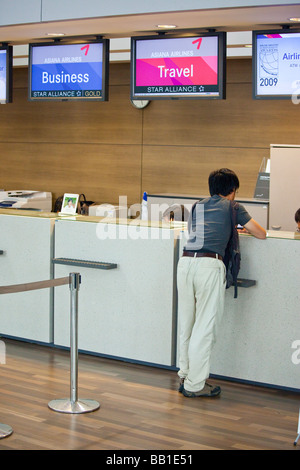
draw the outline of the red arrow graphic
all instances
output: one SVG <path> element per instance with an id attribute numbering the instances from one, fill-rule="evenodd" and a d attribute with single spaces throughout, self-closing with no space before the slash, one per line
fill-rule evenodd
<path id="1" fill-rule="evenodd" d="M 198 49 L 199 49 L 202 41 L 202 38 L 199 38 L 195 40 L 191 43 L 194 44 L 198 43 L 197 48 Z"/>
<path id="2" fill-rule="evenodd" d="M 88 53 L 89 49 L 89 44 L 88 44 L 84 46 L 80 49 L 82 50 L 86 49 L 85 52 L 85 57 Z"/>

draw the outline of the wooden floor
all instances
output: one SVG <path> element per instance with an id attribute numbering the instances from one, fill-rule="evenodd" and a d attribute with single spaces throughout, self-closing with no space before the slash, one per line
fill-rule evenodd
<path id="1" fill-rule="evenodd" d="M 6 348 L 6 359 L 4 364 L 0 364 L 0 423 L 13 427 L 13 434 L 0 440 L 0 450 L 163 450 L 167 451 L 204 450 L 300 450 L 300 442 L 294 446 L 297 431 L 300 401 L 300 394 L 222 381 L 218 381 L 222 388 L 221 396 L 213 399 L 203 398 L 186 398 L 177 391 L 177 372 L 79 354 L 79 377 L 78 394 L 80 399 L 92 399 L 100 402 L 100 408 L 90 413 L 76 415 L 55 412 L 48 408 L 48 402 L 55 398 L 70 398 L 70 352 L 2 338 Z"/>

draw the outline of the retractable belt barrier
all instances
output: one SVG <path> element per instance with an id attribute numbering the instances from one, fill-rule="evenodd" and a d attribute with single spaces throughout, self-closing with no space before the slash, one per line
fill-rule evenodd
<path id="1" fill-rule="evenodd" d="M 4 294 L 22 292 L 45 288 L 49 288 L 69 284 L 70 292 L 70 399 L 56 399 L 49 402 L 48 407 L 54 411 L 65 413 L 76 414 L 91 412 L 101 407 L 97 401 L 85 399 L 78 399 L 78 292 L 81 281 L 81 277 L 79 273 L 70 273 L 69 276 L 52 280 L 35 282 L 15 285 L 5 286 L 0 287 L 0 294 Z M 12 434 L 13 430 L 10 426 L 0 423 L 0 439 L 8 436 Z"/>
<path id="2" fill-rule="evenodd" d="M 5 286 L 0 287 L 0 294 L 5 294 L 21 292 L 52 287 L 59 286 L 67 284 L 70 284 L 70 279 L 71 273 L 69 277 L 60 278 L 47 281 L 39 281 L 30 283 L 26 283 L 17 285 L 13 285 Z"/>

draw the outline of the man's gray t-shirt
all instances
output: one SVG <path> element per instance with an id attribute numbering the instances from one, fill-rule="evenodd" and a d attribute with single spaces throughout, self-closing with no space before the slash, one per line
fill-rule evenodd
<path id="1" fill-rule="evenodd" d="M 196 203 L 191 211 L 188 222 L 188 240 L 183 250 L 218 253 L 219 255 L 224 256 L 226 247 L 231 234 L 231 220 L 230 201 L 226 198 L 215 195 Z M 242 205 L 238 204 L 237 217 L 236 216 L 237 224 L 243 226 L 252 218 Z"/>

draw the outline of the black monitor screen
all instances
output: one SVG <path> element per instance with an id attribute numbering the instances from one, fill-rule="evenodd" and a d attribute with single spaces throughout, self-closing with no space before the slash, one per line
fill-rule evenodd
<path id="1" fill-rule="evenodd" d="M 0 49 L 0 103 L 3 104 L 8 103 L 12 101 L 12 46 L 2 46 Z"/>
<path id="2" fill-rule="evenodd" d="M 253 99 L 290 99 L 297 96 L 300 92 L 300 31 L 282 29 L 274 31 L 253 31 L 253 39 L 252 43 L 253 51 L 252 61 L 253 67 Z"/>
<path id="3" fill-rule="evenodd" d="M 131 38 L 131 99 L 196 99 L 200 98 L 221 99 L 225 98 L 226 35 L 227 33 L 208 33 L 191 37 L 166 37 L 156 36 Z"/>
<path id="4" fill-rule="evenodd" d="M 97 40 L 99 41 L 77 44 L 55 44 L 51 43 L 37 44 L 31 44 L 29 50 L 29 100 L 97 100 L 104 101 L 108 100 L 108 82 L 109 40 Z"/>

